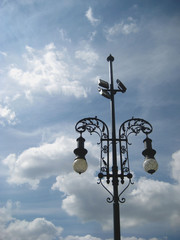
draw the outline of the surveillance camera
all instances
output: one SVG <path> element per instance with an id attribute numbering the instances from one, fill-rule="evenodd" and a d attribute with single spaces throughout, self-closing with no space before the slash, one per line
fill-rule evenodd
<path id="1" fill-rule="evenodd" d="M 126 92 L 127 89 L 122 82 L 118 79 L 116 81 L 118 85 L 119 91 L 120 89 L 123 93 Z"/>
<path id="2" fill-rule="evenodd" d="M 98 85 L 104 88 L 107 88 L 108 90 L 109 86 L 109 83 L 101 79 L 98 80 Z"/>
<path id="3" fill-rule="evenodd" d="M 100 88 L 98 90 L 100 94 L 101 95 L 106 98 L 111 99 L 111 95 L 106 91 Z"/>

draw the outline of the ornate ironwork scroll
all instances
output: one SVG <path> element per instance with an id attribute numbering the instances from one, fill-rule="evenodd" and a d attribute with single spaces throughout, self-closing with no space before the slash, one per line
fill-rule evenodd
<path id="1" fill-rule="evenodd" d="M 100 142 L 96 143 L 99 145 L 100 145 L 101 152 L 100 153 L 100 173 L 102 173 L 104 174 L 102 175 L 107 177 L 107 183 L 109 183 L 109 131 L 107 125 L 101 120 L 96 117 L 93 118 L 89 117 L 90 118 L 85 118 L 78 121 L 75 127 L 76 131 L 80 133 L 81 134 L 86 131 L 88 131 L 91 135 L 94 133 L 98 134 L 98 135 L 100 138 Z"/>
<path id="2" fill-rule="evenodd" d="M 128 145 L 132 145 L 131 144 L 128 139 L 128 138 L 130 134 L 134 134 L 136 135 L 142 132 L 147 135 L 151 133 L 153 129 L 150 123 L 144 120 L 145 119 L 136 118 L 132 118 L 122 123 L 122 124 L 119 129 L 119 140 L 120 156 L 121 176 L 121 183 L 124 184 L 124 178 L 128 178 L 128 184 L 120 194 L 119 197 L 121 196 L 123 192 L 127 189 L 130 184 L 133 184 L 132 180 L 131 182 L 132 175 L 130 172 L 129 160 L 128 151 Z M 125 200 L 123 197 L 121 201 L 125 202 Z"/>
<path id="3" fill-rule="evenodd" d="M 151 133 L 153 129 L 151 124 L 147 121 L 143 119 L 133 117 L 132 119 L 127 120 L 124 122 L 122 124 L 119 129 L 119 135 L 120 139 L 127 139 L 130 134 L 134 133 L 136 135 L 140 133 L 141 131 L 145 134 L 147 135 Z"/>

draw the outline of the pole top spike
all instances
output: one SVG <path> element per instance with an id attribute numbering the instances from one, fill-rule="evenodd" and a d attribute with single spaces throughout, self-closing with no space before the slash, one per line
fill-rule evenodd
<path id="1" fill-rule="evenodd" d="M 107 58 L 108 63 L 109 61 L 113 62 L 114 61 L 114 57 L 110 54 Z"/>

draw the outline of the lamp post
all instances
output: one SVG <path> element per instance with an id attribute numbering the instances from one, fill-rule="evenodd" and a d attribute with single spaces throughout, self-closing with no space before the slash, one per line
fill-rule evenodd
<path id="1" fill-rule="evenodd" d="M 107 59 L 109 63 L 109 72 L 110 84 L 103 80 L 99 79 L 99 93 L 110 100 L 111 104 L 111 135 L 109 134 L 109 130 L 106 123 L 96 117 L 90 117 L 82 119 L 76 123 L 75 130 L 81 135 L 77 140 L 77 147 L 74 151 L 76 157 L 73 164 L 73 167 L 76 172 L 80 174 L 86 171 L 87 167 L 88 167 L 85 156 L 88 153 L 84 146 L 85 139 L 81 136 L 86 130 L 91 134 L 95 133 L 99 135 L 100 140 L 99 144 L 101 149 L 100 154 L 100 171 L 98 175 L 98 184 L 101 184 L 108 192 L 111 195 L 106 199 L 108 203 L 113 203 L 113 212 L 114 234 L 114 240 L 121 240 L 120 227 L 120 214 L 119 203 L 125 203 L 125 198 L 121 196 L 131 183 L 133 184 L 131 180 L 133 176 L 130 170 L 128 151 L 128 145 L 132 144 L 128 140 L 129 135 L 133 134 L 137 135 L 141 132 L 145 134 L 146 138 L 144 140 L 145 149 L 142 153 L 145 158 L 143 166 L 146 172 L 153 174 L 158 168 L 158 164 L 154 156 L 157 152 L 152 147 L 152 140 L 148 136 L 152 131 L 153 129 L 150 123 L 143 119 L 138 118 L 134 118 L 127 120 L 120 125 L 118 139 L 116 136 L 115 107 L 114 96 L 117 92 L 126 93 L 126 88 L 121 81 L 117 78 L 117 89 L 114 89 L 113 70 L 112 62 L 114 61 L 114 57 L 110 54 Z M 117 143 L 119 143 L 119 161 L 117 157 Z M 108 187 L 111 182 L 114 189 L 111 191 Z M 119 193 L 119 186 L 120 182 L 123 187 Z M 109 156 L 111 150 L 112 154 L 112 160 L 111 162 Z"/>

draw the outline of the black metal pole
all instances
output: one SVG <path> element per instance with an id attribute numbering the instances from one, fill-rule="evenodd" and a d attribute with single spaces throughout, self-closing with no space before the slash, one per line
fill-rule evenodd
<path id="1" fill-rule="evenodd" d="M 120 214 L 119 203 L 118 184 L 118 169 L 117 160 L 116 141 L 116 132 L 115 113 L 114 94 L 113 72 L 112 62 L 114 61 L 114 57 L 110 55 L 107 59 L 107 60 L 109 63 L 109 70 L 111 98 L 111 111 L 112 131 L 112 159 L 113 163 L 112 170 L 113 178 L 112 182 L 113 186 L 113 195 L 114 197 L 113 202 L 113 206 L 114 234 L 114 240 L 119 240 L 121 239 L 120 230 Z"/>

